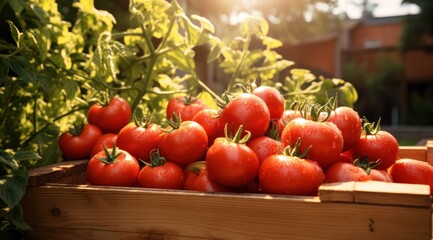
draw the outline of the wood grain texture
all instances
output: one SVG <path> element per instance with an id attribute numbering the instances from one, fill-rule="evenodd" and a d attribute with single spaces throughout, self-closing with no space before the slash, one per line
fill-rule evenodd
<path id="1" fill-rule="evenodd" d="M 42 185 L 46 183 L 60 182 L 67 183 L 84 183 L 81 175 L 78 179 L 77 174 L 85 173 L 87 166 L 88 160 L 77 160 L 75 161 L 65 161 L 42 167 L 31 169 L 28 171 L 29 175 L 28 186 L 38 186 Z"/>
<path id="2" fill-rule="evenodd" d="M 318 197 L 288 197 L 261 195 L 225 194 L 215 194 L 180 191 L 164 191 L 130 188 L 94 187 L 56 184 L 29 188 L 22 203 L 24 208 L 24 218 L 36 231 L 29 234 L 28 239 L 51 239 L 53 232 L 63 232 L 61 239 L 77 239 L 77 235 L 85 239 L 114 239 L 275 239 L 431 239 L 431 207 L 421 207 L 390 206 L 369 204 L 321 202 Z"/>

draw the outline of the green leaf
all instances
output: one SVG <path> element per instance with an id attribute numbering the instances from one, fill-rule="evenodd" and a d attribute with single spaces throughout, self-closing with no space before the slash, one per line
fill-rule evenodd
<path id="1" fill-rule="evenodd" d="M 16 161 L 30 160 L 33 159 L 38 159 L 42 158 L 36 153 L 31 151 L 17 151 L 13 156 Z"/>
<path id="2" fill-rule="evenodd" d="M 14 23 L 8 20 L 7 21 L 8 25 L 9 23 L 9 29 L 10 27 L 11 34 L 17 46 L 19 47 L 19 45 L 21 34 L 17 27 L 13 24 Z"/>
<path id="3" fill-rule="evenodd" d="M 28 177 L 27 171 L 25 167 L 21 167 L 13 170 L 9 175 L 3 176 L 0 180 L 0 197 L 3 201 L 9 208 L 13 208 L 19 203 L 23 196 L 27 185 Z"/>
<path id="4" fill-rule="evenodd" d="M 8 76 L 8 72 L 9 68 L 8 67 L 4 62 L 3 58 L 0 58 L 0 86 L 1 86 L 5 83 Z"/>
<path id="5" fill-rule="evenodd" d="M 263 38 L 263 41 L 262 41 L 265 46 L 267 46 L 268 49 L 272 49 L 277 48 L 283 46 L 283 43 L 280 41 L 271 37 L 267 36 Z"/>
<path id="6" fill-rule="evenodd" d="M 264 18 L 256 16 L 250 15 L 240 24 L 240 31 L 242 35 L 242 36 L 255 35 L 260 39 L 267 35 L 269 30 L 269 24 Z"/>
<path id="7" fill-rule="evenodd" d="M 201 26 L 202 29 L 211 32 L 209 33 L 213 33 L 215 32 L 215 28 L 213 24 L 207 19 L 204 17 L 193 14 L 192 16 L 191 14 L 191 19 L 196 20 L 200 22 Z"/>
<path id="8" fill-rule="evenodd" d="M 10 6 L 14 11 L 17 15 L 23 10 L 25 9 L 26 5 L 26 0 L 7 0 L 7 2 L 8 2 Z"/>
<path id="9" fill-rule="evenodd" d="M 11 154 L 3 150 L 0 150 L 0 164 L 4 164 L 13 169 L 18 169 L 19 166 L 18 163 Z"/>
<path id="10" fill-rule="evenodd" d="M 219 44 L 217 44 L 212 47 L 207 59 L 207 63 L 210 63 L 214 61 L 221 55 L 222 49 Z"/>
<path id="11" fill-rule="evenodd" d="M 35 71 L 32 65 L 27 59 L 22 56 L 16 55 L 14 55 L 7 58 L 6 57 L 4 63 L 24 81 L 24 82 L 29 83 L 36 83 L 35 72 Z"/>
<path id="12" fill-rule="evenodd" d="M 24 222 L 23 217 L 23 211 L 21 206 L 19 205 L 15 206 L 10 213 L 11 217 L 10 220 L 11 224 L 18 228 L 19 229 L 24 231 L 27 230 L 31 230 L 31 228 L 28 224 Z"/>
<path id="13" fill-rule="evenodd" d="M 69 80 L 65 82 L 63 86 L 63 90 L 65 91 L 66 97 L 66 98 L 70 100 L 74 99 L 74 98 L 79 90 L 79 87 L 76 81 L 70 80 Z"/>

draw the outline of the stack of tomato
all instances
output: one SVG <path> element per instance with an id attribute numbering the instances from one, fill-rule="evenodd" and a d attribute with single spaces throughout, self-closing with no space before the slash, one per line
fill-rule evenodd
<path id="1" fill-rule="evenodd" d="M 362 181 L 380 181 L 427 184 L 433 187 L 433 167 L 427 163 L 409 159 L 398 159 L 399 146 L 395 138 L 389 133 L 380 129 L 379 122 L 375 124 L 362 119 L 354 109 L 342 106 L 338 107 L 322 106 L 304 103 L 299 108 L 286 110 L 283 96 L 276 88 L 261 86 L 231 98 L 218 110 L 212 109 L 199 99 L 191 96 L 176 97 L 169 100 L 166 111 L 167 123 L 165 127 L 148 119 L 131 121 L 131 108 L 125 100 L 117 96 L 112 98 L 108 105 L 95 104 L 89 109 L 87 117 L 88 123 L 82 128 L 62 134 L 59 139 L 59 145 L 65 159 L 77 159 L 90 158 L 87 169 L 89 184 L 102 185 L 191 190 L 210 192 L 246 192 L 295 195 L 316 195 L 320 184 L 327 182 Z"/>

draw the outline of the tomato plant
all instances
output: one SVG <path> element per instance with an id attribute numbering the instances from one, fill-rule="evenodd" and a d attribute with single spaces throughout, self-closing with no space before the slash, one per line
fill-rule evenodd
<path id="1" fill-rule="evenodd" d="M 119 96 L 115 96 L 110 100 L 108 104 L 104 104 L 96 103 L 89 108 L 87 115 L 87 119 L 89 123 L 98 126 L 102 131 L 106 132 L 117 133 L 125 126 L 130 122 L 132 113 L 131 108 L 128 102 Z"/>
<path id="2" fill-rule="evenodd" d="M 239 187 L 244 186 L 255 179 L 257 176 L 259 165 L 259 161 L 257 156 L 252 149 L 249 148 L 245 143 L 249 140 L 250 136 L 249 132 L 241 139 L 241 135 L 244 127 L 241 125 L 237 130 L 236 134 L 232 137 L 228 137 L 227 126 L 225 128 L 225 137 L 217 138 L 212 146 L 210 146 L 206 154 L 206 166 L 209 176 L 214 180 L 219 183 L 229 187 Z"/>
<path id="3" fill-rule="evenodd" d="M 121 129 L 118 135 L 117 141 L 116 145 L 120 148 L 128 152 L 136 158 L 145 162 L 149 162 L 149 159 L 151 151 L 158 148 L 161 133 L 163 133 L 159 125 L 152 123 L 150 119 L 143 121 L 137 120 L 129 124 Z"/>
<path id="4" fill-rule="evenodd" d="M 184 166 L 196 161 L 205 155 L 206 151 L 208 148 L 208 138 L 205 130 L 199 123 L 192 121 L 186 121 L 180 122 L 179 118 L 176 117 L 169 121 L 170 128 L 164 131 L 160 138 L 159 147 L 160 154 L 168 161 Z"/>
<path id="5" fill-rule="evenodd" d="M 74 160 L 81 159 L 85 159 L 89 158 L 93 147 L 96 142 L 98 138 L 102 136 L 102 132 L 97 126 L 90 124 L 84 124 L 79 126 L 75 126 L 74 128 L 67 132 L 62 133 L 58 140 L 59 147 L 61 151 L 64 158 Z"/>
<path id="6" fill-rule="evenodd" d="M 167 162 L 164 158 L 160 156 L 159 151 L 156 149 L 150 153 L 150 157 L 149 161 L 140 171 L 138 178 L 138 186 L 145 188 L 175 189 L 183 189 L 184 183 L 184 178 L 185 178 L 183 169 L 178 165 L 172 162 Z"/>
<path id="7" fill-rule="evenodd" d="M 137 179 L 139 174 L 140 168 L 138 161 L 129 153 L 114 146 L 114 147 L 110 149 L 104 148 L 104 151 L 99 152 L 89 160 L 86 171 L 87 173 L 87 178 L 90 184 L 95 185 L 115 186 L 119 186 L 132 187 L 137 185 Z"/>

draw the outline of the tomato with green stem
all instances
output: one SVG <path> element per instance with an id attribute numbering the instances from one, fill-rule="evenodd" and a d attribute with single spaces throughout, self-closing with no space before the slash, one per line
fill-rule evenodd
<path id="1" fill-rule="evenodd" d="M 90 156 L 91 157 L 92 157 L 99 152 L 102 151 L 104 146 L 107 148 L 111 148 L 115 145 L 117 140 L 118 134 L 112 133 L 104 133 L 106 134 L 102 134 L 96 141 L 92 148 L 92 150 Z"/>
<path id="2" fill-rule="evenodd" d="M 262 99 L 266 104 L 269 110 L 271 120 L 272 119 L 280 119 L 282 116 L 285 109 L 285 101 L 283 96 L 276 88 L 268 86 L 260 86 L 258 87 L 253 89 L 252 93 Z"/>
<path id="3" fill-rule="evenodd" d="M 131 154 L 136 158 L 145 162 L 149 162 L 150 152 L 158 147 L 160 138 L 160 136 L 163 132 L 159 125 L 152 122 L 151 118 L 140 119 L 134 118 L 134 122 L 129 124 L 120 130 L 117 140 L 117 146 L 122 149 L 127 151 Z"/>
<path id="4" fill-rule="evenodd" d="M 325 183 L 341 182 L 356 181 L 367 181 L 372 180 L 372 179 L 366 171 L 361 167 L 357 166 L 352 163 L 344 162 L 336 162 L 331 165 L 325 169 Z"/>
<path id="5" fill-rule="evenodd" d="M 145 163 L 145 165 L 140 171 L 138 178 L 138 186 L 144 188 L 149 188 L 172 189 L 183 189 L 184 181 L 184 172 L 182 168 L 178 165 L 172 162 L 167 162 L 164 157 L 161 157 L 158 150 L 154 149 L 150 154 L 149 163 Z"/>
<path id="6" fill-rule="evenodd" d="M 175 113 L 172 118 L 168 122 L 170 128 L 165 130 L 161 136 L 158 148 L 159 148 L 160 154 L 168 161 L 176 163 L 181 166 L 185 166 L 200 159 L 205 154 L 208 147 L 208 138 L 205 130 L 199 123 L 192 121 L 181 121 Z"/>
<path id="7" fill-rule="evenodd" d="M 98 138 L 102 136 L 102 132 L 97 126 L 90 124 L 80 124 L 75 126 L 67 132 L 62 133 L 59 137 L 58 142 L 59 149 L 61 150 L 63 158 L 73 160 L 81 159 L 85 159 L 89 158 L 92 151 L 92 147 L 96 142 Z"/>
<path id="8" fill-rule="evenodd" d="M 206 168 L 206 163 L 203 161 L 197 161 L 187 166 L 185 170 L 185 174 L 186 176 L 184 185 L 184 189 L 187 190 L 197 191 L 204 192 L 233 192 L 234 190 L 217 182 L 210 178 L 208 172 Z"/>
<path id="9" fill-rule="evenodd" d="M 219 114 L 217 110 L 209 108 L 205 109 L 203 109 L 194 115 L 194 116 L 192 120 L 200 124 L 205 130 L 207 134 L 208 138 L 208 146 L 212 145 L 215 139 L 222 136 L 223 135 L 223 131 L 221 131 L 221 128 L 219 118 Z"/>
<path id="10" fill-rule="evenodd" d="M 132 187 L 137 185 L 137 180 L 140 170 L 140 166 L 138 162 L 135 157 L 130 154 L 126 151 L 122 150 L 118 148 L 114 145 L 114 147 L 110 149 L 104 148 L 104 150 L 98 153 L 89 160 L 87 167 L 87 178 L 90 184 L 95 185 L 115 186 L 119 186 Z"/>
<path id="11" fill-rule="evenodd" d="M 131 107 L 127 101 L 121 97 L 117 96 L 113 96 L 108 103 L 96 103 L 91 106 L 87 113 L 88 122 L 97 126 L 104 132 L 118 133 L 121 129 L 129 123 L 131 119 L 132 113 Z"/>
<path id="12" fill-rule="evenodd" d="M 201 99 L 191 96 L 182 96 L 180 97 L 176 97 L 169 99 L 168 104 L 166 108 L 166 118 L 169 119 L 174 113 L 178 115 L 180 117 L 182 121 L 191 121 L 193 118 L 195 114 L 204 109 L 207 109 L 208 107 Z"/>
<path id="13" fill-rule="evenodd" d="M 257 176 L 259 165 L 259 161 L 257 156 L 254 151 L 245 144 L 249 139 L 251 135 L 248 131 L 242 139 L 241 135 L 243 132 L 243 125 L 240 125 L 234 137 L 230 137 L 227 130 L 227 124 L 225 127 L 225 137 L 217 138 L 212 146 L 210 146 L 206 154 L 206 166 L 209 176 L 215 181 L 229 187 L 240 187 L 244 186 L 255 179 Z"/>
<path id="14" fill-rule="evenodd" d="M 362 130 L 362 121 L 358 113 L 353 109 L 349 107 L 344 106 L 340 106 L 335 108 L 331 113 L 327 121 L 334 123 L 337 127 L 342 132 L 344 145 L 342 151 L 346 151 L 352 148 L 359 140 L 361 136 Z"/>
<path id="15" fill-rule="evenodd" d="M 272 120 L 270 126 L 267 132 L 266 136 L 261 136 L 250 140 L 246 143 L 248 147 L 250 147 L 256 154 L 259 160 L 260 165 L 264 159 L 271 155 L 277 154 L 281 154 L 285 151 L 282 143 L 279 138 L 280 130 L 279 131 L 280 126 L 274 127 L 276 126 Z"/>

